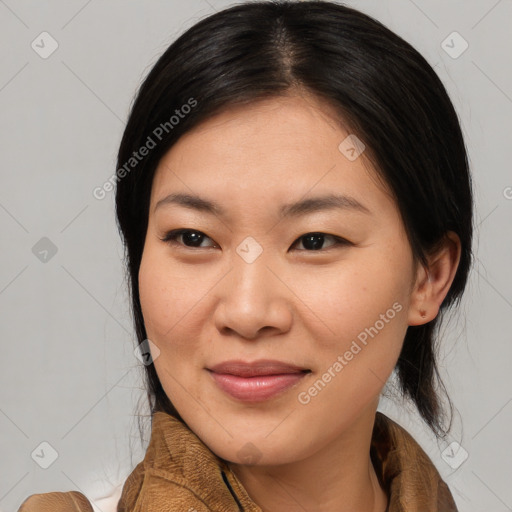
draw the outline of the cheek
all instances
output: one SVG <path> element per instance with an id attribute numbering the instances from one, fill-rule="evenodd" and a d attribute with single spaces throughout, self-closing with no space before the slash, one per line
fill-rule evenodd
<path id="1" fill-rule="evenodd" d="M 188 329 L 193 329 L 194 319 L 198 319 L 197 310 L 200 306 L 200 298 L 203 294 L 201 290 L 197 288 L 198 283 L 183 271 L 183 267 L 174 265 L 166 258 L 154 251 L 149 249 L 144 252 L 139 272 L 139 294 L 144 321 L 149 339 L 154 339 L 158 346 L 165 350 L 170 348 L 170 341 L 183 339 L 180 334 L 186 325 Z"/>
<path id="2" fill-rule="evenodd" d="M 336 279 L 323 279 L 323 295 L 316 289 L 309 299 L 322 324 L 313 316 L 308 328 L 313 334 L 313 344 L 309 353 L 313 354 L 316 374 L 299 392 L 298 402 L 305 405 L 304 412 L 316 427 L 329 430 L 334 436 L 340 424 L 328 421 L 325 410 L 349 417 L 356 416 L 377 397 L 394 369 L 400 353 L 407 327 L 408 281 L 398 269 L 383 265 L 358 269 L 353 268 L 336 274 Z M 319 278 L 311 278 L 311 283 L 319 283 Z"/>
<path id="3" fill-rule="evenodd" d="M 184 272 L 184 267 L 171 264 L 168 258 L 149 248 L 144 252 L 139 272 L 139 295 L 147 336 L 159 349 L 159 356 L 154 358 L 154 366 L 161 384 L 167 396 L 179 411 L 187 410 L 190 393 L 198 395 L 194 382 L 190 380 L 192 364 L 200 358 L 202 348 L 198 343 L 202 320 L 200 299 L 206 292 L 199 289 L 193 277 Z M 187 392 L 182 392 L 185 387 Z"/>
<path id="4" fill-rule="evenodd" d="M 297 293 L 305 305 L 303 318 L 310 319 L 308 329 L 317 332 L 316 342 L 327 349 L 334 344 L 338 349 L 362 333 L 376 324 L 380 331 L 403 333 L 407 320 L 403 313 L 407 310 L 409 299 L 410 277 L 404 270 L 408 261 L 406 255 L 400 260 L 392 262 L 384 258 L 381 250 L 378 254 L 367 253 L 364 258 L 356 258 L 352 261 L 345 261 L 328 271 L 304 273 L 296 282 L 300 284 Z"/>
<path id="5" fill-rule="evenodd" d="M 403 270 L 409 263 L 409 252 L 394 249 L 395 261 L 392 253 L 386 253 L 381 247 L 379 251 L 367 252 L 363 257 L 343 262 L 335 272 L 311 275 L 302 281 L 301 297 L 307 297 L 307 305 L 315 312 L 306 328 L 313 334 L 314 344 L 309 354 L 315 354 L 314 362 L 317 374 L 302 391 L 301 402 L 313 405 L 308 412 L 314 417 L 322 414 L 321 409 L 327 403 L 339 411 L 352 411 L 375 399 L 393 371 L 400 353 L 407 328 L 407 314 L 409 298 L 410 275 Z"/>

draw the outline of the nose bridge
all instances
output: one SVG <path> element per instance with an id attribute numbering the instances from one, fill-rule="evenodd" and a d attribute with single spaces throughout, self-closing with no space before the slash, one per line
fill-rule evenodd
<path id="1" fill-rule="evenodd" d="M 232 330 L 244 337 L 249 338 L 255 337 L 261 329 L 271 327 L 281 330 L 287 329 L 291 320 L 291 316 L 286 289 L 270 269 L 276 266 L 270 251 L 258 248 L 253 240 L 247 240 L 239 245 L 232 259 L 232 269 L 224 283 L 220 292 L 221 296 L 216 314 L 216 323 L 219 330 Z"/>
<path id="2" fill-rule="evenodd" d="M 231 277 L 230 296 L 230 300 L 232 307 L 237 305 L 242 310 L 246 310 L 254 315 L 261 315 L 272 300 L 272 297 L 279 293 L 268 266 L 272 264 L 270 260 L 270 249 L 264 250 L 261 246 L 257 247 L 253 242 L 249 241 L 241 244 L 237 247 L 236 254 L 233 254 L 232 263 L 233 268 Z"/>

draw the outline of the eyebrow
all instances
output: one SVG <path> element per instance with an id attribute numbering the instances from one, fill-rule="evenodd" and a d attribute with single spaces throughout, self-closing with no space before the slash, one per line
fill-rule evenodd
<path id="1" fill-rule="evenodd" d="M 300 200 L 296 202 L 283 205 L 279 210 L 279 214 L 281 218 L 290 217 L 296 217 L 320 211 L 331 210 L 335 209 L 356 211 L 371 215 L 372 213 L 367 207 L 354 198 L 346 195 L 338 195 L 331 194 Z M 165 205 L 174 204 L 191 209 L 222 217 L 226 217 L 227 213 L 219 204 L 214 201 L 206 199 L 196 195 L 179 193 L 170 194 L 156 203 L 154 211 Z"/>

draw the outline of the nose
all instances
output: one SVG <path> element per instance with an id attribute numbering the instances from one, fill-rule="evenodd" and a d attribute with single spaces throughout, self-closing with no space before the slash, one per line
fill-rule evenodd
<path id="1" fill-rule="evenodd" d="M 293 317 L 291 298 L 293 294 L 280 278 L 278 269 L 263 255 L 266 251 L 250 264 L 236 254 L 234 255 L 232 269 L 219 284 L 217 291 L 219 298 L 214 314 L 214 322 L 219 332 L 224 335 L 237 335 L 242 338 L 250 340 L 258 339 L 264 336 L 271 336 L 287 332 L 291 326 Z"/>

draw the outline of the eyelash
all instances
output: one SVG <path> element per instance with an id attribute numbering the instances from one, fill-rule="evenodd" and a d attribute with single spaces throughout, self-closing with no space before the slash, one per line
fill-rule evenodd
<path id="1" fill-rule="evenodd" d="M 170 231 L 160 240 L 170 245 L 177 245 L 185 248 L 194 250 L 197 249 L 209 249 L 215 247 L 193 247 L 184 245 L 176 240 L 178 237 L 186 233 L 194 233 L 203 235 L 207 238 L 210 238 L 200 231 L 191 229 L 185 229 L 183 228 Z M 354 243 L 340 237 L 320 232 L 310 232 L 301 236 L 294 242 L 292 246 L 298 243 L 302 238 L 313 235 L 332 238 L 334 242 L 332 245 L 325 249 L 312 250 L 304 249 L 300 249 L 300 251 L 307 252 L 323 252 L 341 246 L 350 246 Z"/>

